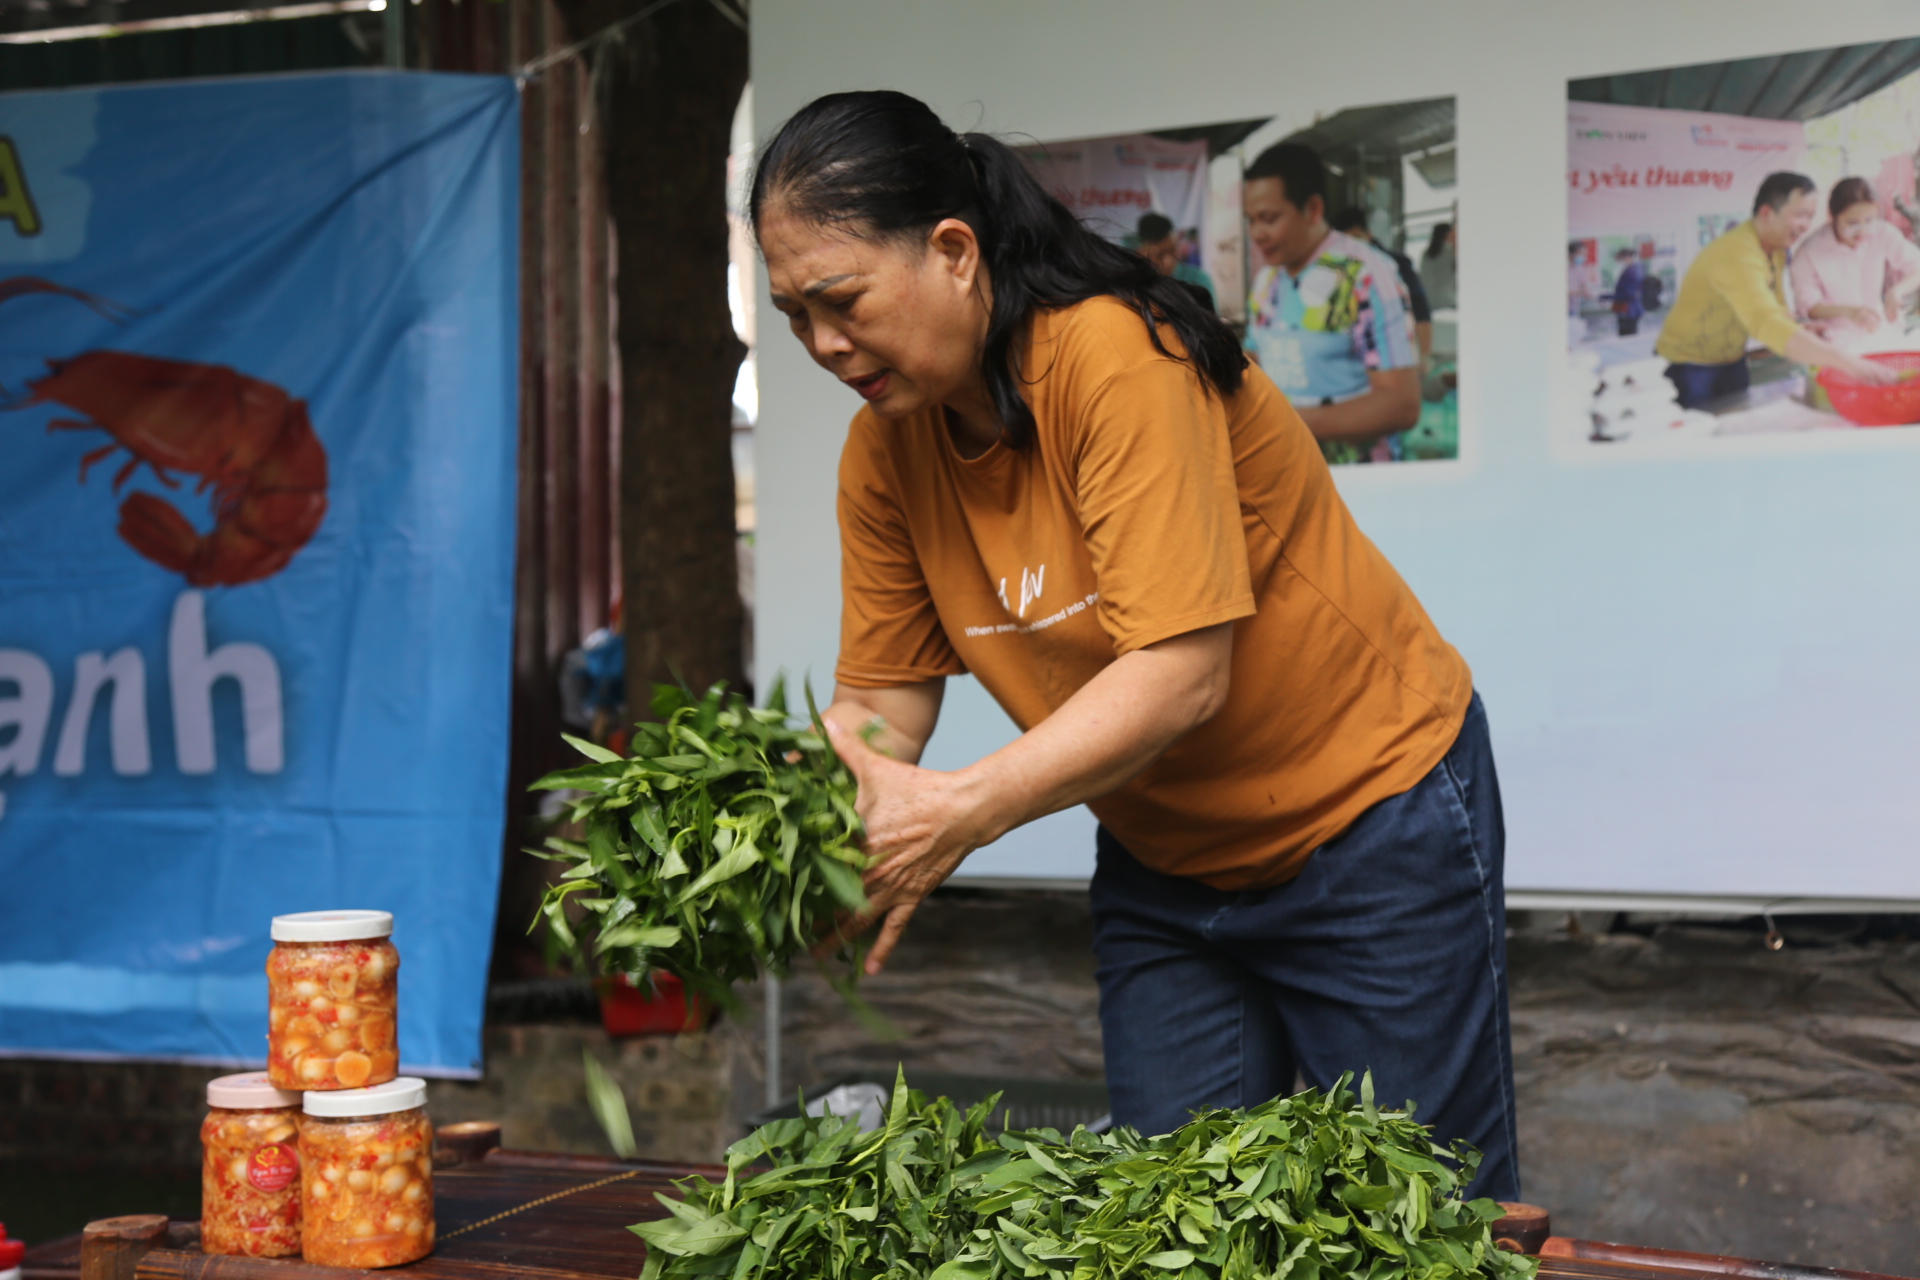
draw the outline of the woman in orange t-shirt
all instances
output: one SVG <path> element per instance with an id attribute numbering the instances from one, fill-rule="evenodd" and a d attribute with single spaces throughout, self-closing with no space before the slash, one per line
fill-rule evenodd
<path id="1" fill-rule="evenodd" d="M 1305 1080 L 1324 1089 L 1345 1072 L 1373 1071 L 1379 1097 L 1418 1100 L 1422 1120 L 1483 1152 L 1473 1193 L 1518 1197 L 1505 978 L 1501 808 L 1485 719 L 1465 664 L 1344 507 L 1311 433 L 1221 320 L 1179 284 L 1085 228 L 994 138 L 951 132 L 924 104 L 896 92 L 823 97 L 793 116 L 763 152 L 750 203 L 775 303 L 815 361 L 863 397 L 840 463 L 843 635 L 827 727 L 858 778 L 869 849 L 880 858 L 866 884 L 880 932 L 867 967 L 884 964 L 917 905 L 975 849 L 1042 815 L 1085 802 L 1101 821 L 1092 894 L 1108 1084 L 1115 1120 L 1153 1133 L 1175 1127 L 1197 1106 L 1252 1106 Z M 916 767 L 937 720 L 946 676 L 973 673 L 1023 730 L 1013 744 L 958 772 Z"/>

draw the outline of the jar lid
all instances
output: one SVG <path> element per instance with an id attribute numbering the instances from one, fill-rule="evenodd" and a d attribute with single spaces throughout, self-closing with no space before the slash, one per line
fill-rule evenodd
<path id="1" fill-rule="evenodd" d="M 385 1114 L 423 1107 L 426 1102 L 425 1080 L 415 1077 L 400 1077 L 382 1084 L 356 1089 L 306 1092 L 303 1107 L 305 1114 L 325 1118 L 343 1118 Z"/>
<path id="2" fill-rule="evenodd" d="M 266 1109 L 295 1107 L 301 1103 L 300 1093 L 280 1089 L 271 1085 L 267 1072 L 260 1071 L 225 1076 L 209 1081 L 206 1092 L 208 1106 L 230 1109 Z"/>
<path id="3" fill-rule="evenodd" d="M 277 942 L 334 942 L 388 937 L 392 932 L 394 918 L 390 912 L 371 910 L 334 910 L 306 912 L 277 916 L 272 919 L 271 938 Z"/>

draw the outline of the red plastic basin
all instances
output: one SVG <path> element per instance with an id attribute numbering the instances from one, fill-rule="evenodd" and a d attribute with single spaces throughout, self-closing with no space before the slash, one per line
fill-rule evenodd
<path id="1" fill-rule="evenodd" d="M 1889 386 L 1873 386 L 1862 384 L 1836 368 L 1822 368 L 1817 375 L 1817 381 L 1826 392 L 1836 412 L 1856 425 L 1866 427 L 1900 426 L 1920 423 L 1920 351 L 1869 354 L 1865 359 L 1917 375 L 1909 379 Z"/>

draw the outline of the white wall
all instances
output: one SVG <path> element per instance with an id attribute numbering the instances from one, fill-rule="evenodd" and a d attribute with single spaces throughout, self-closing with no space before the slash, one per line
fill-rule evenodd
<path id="1" fill-rule="evenodd" d="M 924 97 L 956 127 L 1071 138 L 1305 111 L 1315 106 L 1457 96 L 1461 179 L 1462 456 L 1459 462 L 1341 469 L 1340 483 L 1364 528 L 1385 548 L 1474 667 L 1492 717 L 1507 799 L 1511 886 L 1680 893 L 1920 895 L 1920 502 L 1920 430 L 1858 433 L 1836 443 L 1790 438 L 1703 441 L 1697 450 L 1620 460 L 1565 437 L 1556 407 L 1564 364 L 1565 92 L 1567 78 L 1920 35 L 1920 8 L 1890 0 L 1834 4 L 1617 1 L 1602 7 L 1491 0 L 1457 3 L 1196 0 L 1175 9 L 1133 0 L 758 0 L 754 28 L 757 129 L 763 136 L 814 94 L 891 86 Z M 837 634 L 836 458 L 855 401 L 775 331 L 760 352 L 758 639 L 761 682 L 779 667 L 829 683 Z M 981 874 L 1083 875 L 1092 862 L 1087 822 L 1071 814 L 977 854 L 968 869 Z M 978 689 L 958 681 L 931 762 L 955 765 L 1004 741 L 1008 726 Z"/>

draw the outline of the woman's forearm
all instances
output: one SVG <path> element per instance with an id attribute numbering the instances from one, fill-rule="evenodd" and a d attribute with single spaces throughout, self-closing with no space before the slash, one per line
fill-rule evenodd
<path id="1" fill-rule="evenodd" d="M 1225 702 L 1231 661 L 1232 624 L 1227 623 L 1177 637 L 1122 656 L 1087 683 L 1058 710 L 1014 742 L 955 775 L 974 817 L 975 845 L 988 843 L 1022 824 L 1113 791 L 1141 771 L 1183 735 L 1212 717 Z"/>
<path id="2" fill-rule="evenodd" d="M 862 737 L 874 750 L 907 764 L 917 764 L 935 727 L 944 696 L 944 678 L 931 681 L 887 688 L 865 688 L 836 684 L 832 703 L 822 715 Z"/>

